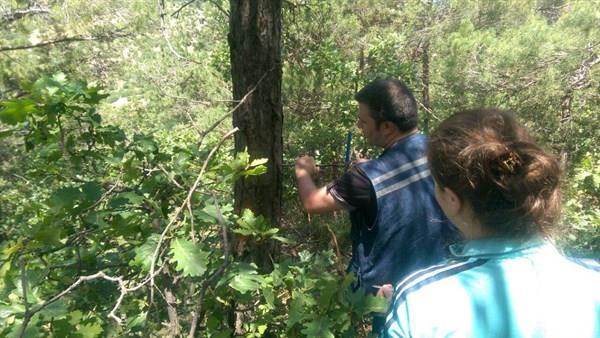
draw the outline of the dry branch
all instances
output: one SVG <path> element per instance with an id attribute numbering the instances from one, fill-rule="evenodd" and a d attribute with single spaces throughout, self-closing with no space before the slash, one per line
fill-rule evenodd
<path id="1" fill-rule="evenodd" d="M 0 17 L 0 25 L 5 25 L 25 17 L 28 16 L 40 14 L 46 14 L 51 12 L 48 8 L 34 6 L 26 9 L 18 10 L 1 14 Z"/>
<path id="2" fill-rule="evenodd" d="M 202 64 L 196 61 L 185 57 L 179 54 L 172 45 L 167 33 L 165 26 L 165 4 L 164 0 L 159 0 L 158 2 L 159 8 L 160 30 L 167 44 L 168 49 L 170 50 L 173 55 L 182 60 L 193 63 L 198 64 Z"/>
<path id="3" fill-rule="evenodd" d="M 92 275 L 85 276 L 81 276 L 72 284 L 70 286 L 41 305 L 31 310 L 26 309 L 25 316 L 21 330 L 21 334 L 20 337 L 23 337 L 30 319 L 37 313 L 58 300 L 76 288 L 84 282 L 97 279 L 104 279 L 119 284 L 120 296 L 107 317 L 114 319 L 119 324 L 121 324 L 122 319 L 116 315 L 116 311 L 120 306 L 126 294 L 137 290 L 146 284 L 162 271 L 164 266 L 161 266 L 156 272 L 141 283 L 131 288 L 126 288 L 126 282 L 121 276 L 117 277 L 108 276 L 104 272 L 100 271 Z M 23 285 L 26 286 L 26 278 L 23 276 Z M 25 271 L 23 267 L 21 271 Z"/>
<path id="4" fill-rule="evenodd" d="M 70 43 L 84 41 L 111 41 L 117 38 L 126 37 L 131 35 L 129 34 L 123 34 L 116 32 L 111 32 L 111 33 L 88 36 L 83 36 L 65 37 L 52 40 L 29 45 L 18 46 L 12 47 L 0 47 L 0 52 L 1 52 L 30 49 L 38 48 L 58 44 Z"/>

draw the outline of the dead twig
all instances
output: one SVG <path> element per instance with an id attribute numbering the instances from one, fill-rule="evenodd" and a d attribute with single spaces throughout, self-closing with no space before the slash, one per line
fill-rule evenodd
<path id="1" fill-rule="evenodd" d="M 28 16 L 40 14 L 45 14 L 50 13 L 50 9 L 43 7 L 38 7 L 35 5 L 25 9 L 17 10 L 10 12 L 4 13 L 0 15 L 0 25 L 3 26 L 12 22 Z"/>
<path id="2" fill-rule="evenodd" d="M 158 0 L 159 11 L 160 23 L 160 30 L 166 43 L 168 48 L 171 52 L 174 55 L 178 58 L 185 61 L 197 64 L 201 64 L 201 63 L 191 59 L 185 57 L 179 54 L 172 45 L 167 33 L 165 26 L 165 4 L 164 0 Z"/>
<path id="3" fill-rule="evenodd" d="M 165 265 L 163 265 L 144 281 L 137 285 L 131 288 L 126 288 L 126 282 L 121 276 L 117 277 L 108 276 L 104 272 L 100 271 L 94 274 L 86 276 L 81 276 L 72 284 L 70 286 L 41 305 L 33 309 L 28 309 L 27 301 L 25 301 L 26 307 L 25 317 L 22 325 L 20 337 L 23 337 L 30 319 L 37 313 L 58 300 L 76 288 L 84 282 L 99 279 L 107 280 L 118 284 L 120 291 L 120 296 L 107 317 L 114 319 L 120 326 L 122 319 L 115 314 L 127 293 L 135 291 L 139 289 L 145 285 L 161 272 Z M 26 278 L 22 279 L 24 289 L 27 285 Z M 24 292 L 24 297 L 26 297 L 25 290 Z M 24 267 L 22 267 L 22 271 L 24 271 Z"/>
<path id="4" fill-rule="evenodd" d="M 172 13 L 171 16 L 178 17 L 179 12 L 183 10 L 186 7 L 196 1 L 197 0 L 191 0 L 185 3 Z"/>

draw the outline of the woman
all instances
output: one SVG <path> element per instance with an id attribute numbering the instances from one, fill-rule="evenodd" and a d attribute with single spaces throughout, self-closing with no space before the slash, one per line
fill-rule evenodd
<path id="1" fill-rule="evenodd" d="M 458 113 L 444 121 L 431 136 L 428 155 L 432 175 L 436 183 L 436 199 L 448 217 L 463 233 L 466 242 L 450 246 L 451 259 L 447 263 L 416 272 L 395 286 L 392 305 L 387 317 L 385 335 L 392 337 L 596 337 L 600 337 L 600 272 L 579 265 L 561 256 L 547 238 L 549 227 L 557 221 L 560 209 L 559 166 L 556 160 L 537 146 L 511 113 L 493 110 L 475 110 Z"/>

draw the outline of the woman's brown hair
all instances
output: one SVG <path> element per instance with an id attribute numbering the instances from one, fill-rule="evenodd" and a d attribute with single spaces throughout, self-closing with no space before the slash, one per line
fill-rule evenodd
<path id="1" fill-rule="evenodd" d="M 428 156 L 433 177 L 439 186 L 448 188 L 470 204 L 479 222 L 487 229 L 498 235 L 516 237 L 526 236 L 535 233 L 545 233 L 547 227 L 555 223 L 560 215 L 561 199 L 559 187 L 560 168 L 555 158 L 536 145 L 526 130 L 516 119 L 512 113 L 491 109 L 478 109 L 459 112 L 442 122 L 430 137 Z"/>

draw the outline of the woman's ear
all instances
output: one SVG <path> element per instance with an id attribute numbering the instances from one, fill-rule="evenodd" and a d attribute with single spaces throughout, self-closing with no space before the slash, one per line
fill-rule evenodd
<path id="1" fill-rule="evenodd" d="M 445 187 L 442 188 L 442 192 L 441 196 L 444 200 L 445 208 L 447 213 L 450 218 L 455 218 L 462 210 L 463 204 L 459 196 L 452 190 L 449 188 Z"/>

